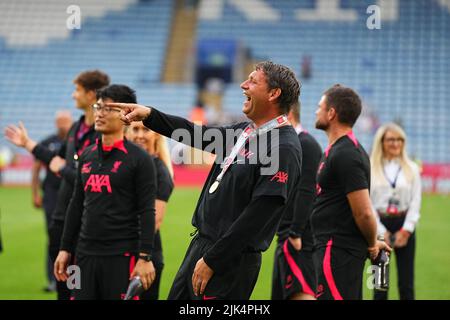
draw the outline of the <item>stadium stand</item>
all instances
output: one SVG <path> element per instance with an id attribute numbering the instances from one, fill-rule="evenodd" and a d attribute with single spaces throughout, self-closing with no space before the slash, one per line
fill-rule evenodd
<path id="1" fill-rule="evenodd" d="M 450 132 L 448 128 L 450 112 L 446 104 L 449 98 L 450 46 L 450 19 L 448 2 L 431 0 L 405 1 L 380 1 L 382 21 L 380 30 L 369 30 L 366 26 L 366 21 L 369 16 L 366 12 L 367 7 L 376 1 L 341 0 L 339 12 L 330 11 L 330 5 L 334 0 L 325 1 L 327 11 L 320 12 L 320 1 L 290 1 L 266 0 L 261 10 L 252 10 L 250 1 L 244 3 L 229 1 L 203 1 L 197 31 L 197 39 L 237 39 L 246 45 L 256 60 L 268 58 L 291 67 L 303 81 L 302 102 L 302 115 L 305 126 L 310 130 L 314 128 L 315 109 L 322 92 L 334 83 L 342 83 L 355 88 L 362 95 L 365 105 L 370 108 L 373 119 L 368 115 L 363 116 L 356 130 L 357 136 L 369 151 L 374 131 L 369 122 L 401 121 L 410 138 L 409 149 L 412 155 L 424 161 L 441 163 L 450 161 Z M 224 97 L 224 110 L 233 113 L 240 113 L 243 99 L 239 83 L 228 85 Z M 300 70 L 303 56 L 310 56 L 312 60 L 312 76 L 308 79 L 302 79 Z M 327 145 L 324 134 L 316 133 L 322 144 Z"/>
<path id="2" fill-rule="evenodd" d="M 173 1 L 165 0 L 143 1 L 122 0 L 118 1 L 78 1 L 82 16 L 81 29 L 68 30 L 65 26 L 67 17 L 66 9 L 71 2 L 48 0 L 36 2 L 23 0 L 0 3 L 0 86 L 0 127 L 23 120 L 29 130 L 30 136 L 39 139 L 53 131 L 53 119 L 55 110 L 63 108 L 74 110 L 71 95 L 73 89 L 72 80 L 80 71 L 93 68 L 102 69 L 110 75 L 113 82 L 127 84 L 136 89 L 141 102 L 156 105 L 181 115 L 185 115 L 194 103 L 196 91 L 194 85 L 166 86 L 159 83 L 164 63 L 167 42 L 170 34 Z"/>
<path id="3" fill-rule="evenodd" d="M 323 90 L 335 83 L 341 83 L 355 88 L 363 98 L 366 109 L 355 130 L 360 141 L 369 151 L 375 129 L 380 123 L 396 120 L 404 126 L 410 139 L 409 149 L 412 156 L 428 164 L 450 163 L 450 131 L 448 127 L 450 111 L 446 103 L 450 97 L 450 58 L 450 0 L 304 0 L 204 0 L 198 2 L 198 22 L 193 37 L 196 41 L 222 39 L 236 41 L 244 48 L 253 61 L 268 59 L 290 66 L 302 81 L 302 123 L 326 146 L 326 136 L 314 129 L 315 108 Z M 125 83 L 135 88 L 141 103 L 157 106 L 168 112 L 186 117 L 197 98 L 197 87 L 193 80 L 187 83 L 162 83 L 174 18 L 180 0 L 157 0 L 77 1 L 82 14 L 81 29 L 68 30 L 65 26 L 70 13 L 66 10 L 72 3 L 68 0 L 18 0 L 0 2 L 0 121 L 0 127 L 23 120 L 33 138 L 40 139 L 53 130 L 53 116 L 56 109 L 74 109 L 71 97 L 73 77 L 82 70 L 98 68 L 107 72 L 114 83 Z M 233 78 L 234 83 L 226 84 L 222 101 L 226 119 L 236 119 L 241 113 L 243 97 L 237 79 Z M 365 11 L 372 3 L 381 6 L 381 29 L 369 30 L 366 23 L 370 14 Z M 306 79 L 302 74 L 302 60 L 310 56 L 310 76 Z M 11 147 L 2 136 L 0 145 Z M 193 58 L 186 57 L 186 66 Z"/>

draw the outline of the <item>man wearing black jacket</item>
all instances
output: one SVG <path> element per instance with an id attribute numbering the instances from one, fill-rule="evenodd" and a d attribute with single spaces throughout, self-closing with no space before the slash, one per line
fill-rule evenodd
<path id="1" fill-rule="evenodd" d="M 165 114 L 153 108 L 130 104 L 108 104 L 113 107 L 120 107 L 124 112 L 122 119 L 126 122 L 143 120 L 145 126 L 163 135 L 170 137 L 175 133 L 187 132 L 191 138 L 189 142 L 178 138 L 179 141 L 201 149 L 207 149 L 210 144 L 207 136 L 211 134 L 217 148 L 213 151 L 218 155 L 227 155 L 222 165 L 216 161 L 211 170 L 201 193 L 192 222 L 199 232 L 192 241 L 170 291 L 168 299 L 249 299 L 257 279 L 261 263 L 261 252 L 268 248 L 287 204 L 293 200 L 295 185 L 299 182 L 301 162 L 301 146 L 293 128 L 288 123 L 286 115 L 294 102 L 298 100 L 300 87 L 292 71 L 284 66 L 268 62 L 257 64 L 255 69 L 241 85 L 245 97 L 243 111 L 252 122 L 241 123 L 227 127 L 214 127 L 198 126 L 184 119 Z M 260 144 L 266 137 L 266 143 L 261 144 L 266 148 L 266 154 L 252 148 L 252 141 L 259 140 Z M 274 164 L 278 161 L 270 174 L 266 169 L 269 163 Z M 226 139 L 229 132 L 236 133 L 233 139 Z M 204 134 L 202 139 L 195 140 L 197 133 Z M 272 143 L 273 137 L 278 137 L 278 143 Z"/>
<path id="2" fill-rule="evenodd" d="M 98 92 L 98 101 L 93 107 L 95 111 L 95 130 L 101 133 L 101 138 L 97 139 L 96 143 L 86 148 L 80 156 L 73 196 L 68 208 L 61 245 L 61 249 L 55 262 L 55 277 L 60 281 L 67 281 L 67 266 L 77 244 L 76 262 L 81 272 L 81 288 L 73 289 L 72 298 L 76 300 L 88 300 L 99 299 L 116 300 L 123 299 L 130 279 L 135 276 L 140 276 L 144 289 L 148 289 L 155 277 L 155 271 L 151 259 L 155 229 L 155 216 L 156 174 L 153 160 L 143 149 L 124 139 L 124 125 L 119 116 L 121 110 L 105 106 L 104 102 L 123 101 L 136 104 L 136 97 L 133 90 L 123 85 L 111 85 Z"/>
<path id="3" fill-rule="evenodd" d="M 67 136 L 58 153 L 54 152 L 42 144 L 38 144 L 28 137 L 27 131 L 21 122 L 18 127 L 12 125 L 6 128 L 5 133 L 7 138 L 16 145 L 24 148 L 49 167 L 52 172 L 58 174 L 63 178 L 58 193 L 57 201 L 55 207 L 49 229 L 49 252 L 53 263 L 58 253 L 65 219 L 66 210 L 72 195 L 76 172 L 78 158 L 86 147 L 94 143 L 98 135 L 94 130 L 94 115 L 92 110 L 92 106 L 96 101 L 96 91 L 108 85 L 109 81 L 109 76 L 98 70 L 81 72 L 74 80 L 75 89 L 72 96 L 76 103 L 76 107 L 84 112 L 80 119 L 73 124 Z M 57 286 L 58 300 L 68 300 L 70 297 L 70 292 L 65 283 L 59 282 Z"/>
<path id="4" fill-rule="evenodd" d="M 272 300 L 309 300 L 314 299 L 316 278 L 312 255 L 314 244 L 310 224 L 310 218 L 315 197 L 316 173 L 322 153 L 321 147 L 313 136 L 303 129 L 300 123 L 300 105 L 297 101 L 290 112 L 288 117 L 298 136 L 302 149 L 302 175 L 296 191 L 296 199 L 284 214 L 277 232 L 278 240 L 274 258 L 274 266 L 272 284 Z"/>

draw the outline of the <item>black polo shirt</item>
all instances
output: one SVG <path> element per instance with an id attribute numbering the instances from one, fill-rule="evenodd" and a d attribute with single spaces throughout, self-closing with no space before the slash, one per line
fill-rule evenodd
<path id="1" fill-rule="evenodd" d="M 78 172 L 73 196 L 68 208 L 62 241 L 61 249 L 72 253 L 79 233 L 77 252 L 87 255 L 116 255 L 128 252 L 136 253 L 140 252 L 151 253 L 153 244 L 155 221 L 156 173 L 153 159 L 146 152 L 136 145 L 126 140 L 116 143 L 112 149 L 103 147 L 100 138 L 96 144 L 89 146 L 82 154 L 79 160 Z"/>
<path id="2" fill-rule="evenodd" d="M 327 242 L 332 238 L 334 246 L 346 249 L 351 253 L 359 257 L 363 258 L 367 256 L 368 243 L 359 229 L 353 216 L 347 196 L 348 193 L 359 190 L 370 188 L 370 161 L 367 153 L 351 132 L 340 138 L 332 145 L 328 147 L 323 155 L 318 169 L 316 190 L 317 196 L 314 207 L 312 217 L 312 227 L 317 247 L 321 247 L 326 246 Z"/>

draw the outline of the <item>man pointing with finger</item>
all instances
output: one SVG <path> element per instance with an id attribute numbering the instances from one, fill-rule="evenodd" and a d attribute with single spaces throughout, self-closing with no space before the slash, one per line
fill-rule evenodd
<path id="1" fill-rule="evenodd" d="M 190 137 L 195 137 L 199 131 L 202 137 L 211 136 L 211 140 L 204 138 L 200 141 L 177 139 L 181 142 L 215 153 L 218 159 L 212 168 L 200 196 L 192 221 L 193 226 L 197 228 L 198 234 L 193 238 L 170 291 L 168 299 L 232 299 L 245 300 L 250 298 L 257 279 L 261 264 L 261 252 L 268 248 L 274 236 L 281 217 L 288 205 L 294 198 L 294 189 L 300 178 L 301 158 L 301 147 L 295 131 L 289 124 L 286 115 L 299 96 L 300 86 L 292 71 L 284 66 L 268 62 L 263 62 L 256 65 L 255 69 L 241 85 L 245 97 L 243 111 L 251 121 L 225 127 L 215 127 L 197 126 L 185 119 L 165 114 L 153 108 L 132 104 L 111 103 L 107 106 L 122 108 L 124 122 L 143 121 L 144 125 L 161 134 L 170 137 L 178 128 L 188 132 Z M 209 151 L 210 140 L 217 147 Z M 236 134 L 230 139 L 226 139 L 230 131 Z M 257 150 L 253 147 L 256 141 L 260 143 Z M 221 155 L 227 156 L 221 160 Z"/>

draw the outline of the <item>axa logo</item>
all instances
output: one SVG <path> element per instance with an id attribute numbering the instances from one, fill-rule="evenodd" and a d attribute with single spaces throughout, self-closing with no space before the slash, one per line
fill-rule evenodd
<path id="1" fill-rule="evenodd" d="M 90 167 L 92 162 L 88 162 L 84 164 L 83 165 L 81 171 L 81 173 L 90 173 L 91 169 L 91 167 Z"/>
<path id="2" fill-rule="evenodd" d="M 276 178 L 277 180 L 276 182 L 282 183 L 286 183 L 288 179 L 288 175 L 287 173 L 282 171 L 278 171 L 271 179 L 270 181 L 274 181 Z"/>
<path id="3" fill-rule="evenodd" d="M 117 173 L 118 170 L 122 162 L 120 161 L 115 161 L 114 165 L 113 163 L 113 167 L 111 171 L 111 172 L 116 173 Z"/>
<path id="4" fill-rule="evenodd" d="M 84 191 L 88 191 L 88 188 L 91 187 L 89 192 L 96 192 L 101 193 L 102 191 L 102 187 L 106 187 L 106 189 L 108 193 L 112 193 L 112 189 L 111 187 L 109 175 L 91 174 L 87 181 L 86 182 L 84 189 Z"/>

